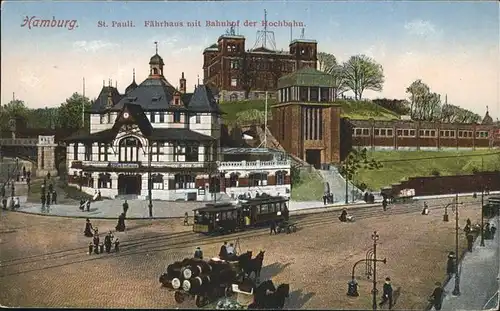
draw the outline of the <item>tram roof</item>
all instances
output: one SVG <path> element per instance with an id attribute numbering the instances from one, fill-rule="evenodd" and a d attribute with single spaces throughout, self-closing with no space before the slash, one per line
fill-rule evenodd
<path id="1" fill-rule="evenodd" d="M 218 203 L 208 203 L 203 207 L 195 209 L 192 211 L 208 212 L 210 213 L 214 212 L 218 212 L 229 211 L 237 209 L 237 206 L 229 202 L 220 202 Z"/>

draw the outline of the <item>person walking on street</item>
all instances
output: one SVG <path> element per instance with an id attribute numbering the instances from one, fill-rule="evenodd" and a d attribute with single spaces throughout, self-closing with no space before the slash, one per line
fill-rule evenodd
<path id="1" fill-rule="evenodd" d="M 125 215 L 125 217 L 129 208 L 129 206 L 127 202 L 127 200 L 125 200 L 122 206 L 123 206 L 123 212 Z"/>
<path id="2" fill-rule="evenodd" d="M 389 310 L 392 310 L 393 292 L 393 291 L 390 278 L 388 277 L 387 277 L 383 286 L 383 289 L 382 300 L 379 304 L 379 306 L 380 306 L 384 305 L 388 300 L 389 303 Z"/>
<path id="3" fill-rule="evenodd" d="M 203 253 L 200 247 L 197 247 L 194 253 L 194 256 L 192 257 L 199 259 L 203 259 Z"/>
<path id="4" fill-rule="evenodd" d="M 270 226 L 270 235 L 274 234 L 273 233 L 273 231 L 275 235 L 277 234 L 276 227 L 277 226 L 275 221 L 273 221 L 275 220 L 271 221 Z"/>
<path id="5" fill-rule="evenodd" d="M 187 212 L 185 212 L 184 217 L 184 226 L 188 226 L 189 224 L 189 217 Z"/>
<path id="6" fill-rule="evenodd" d="M 432 305 L 437 311 L 441 310 L 443 297 L 443 290 L 440 282 L 436 282 L 435 285 L 436 286 L 432 294 L 429 299 Z"/>
<path id="7" fill-rule="evenodd" d="M 451 278 L 455 272 L 455 256 L 454 252 L 450 252 L 448 256 L 447 265 L 447 274 L 449 278 Z"/>
<path id="8" fill-rule="evenodd" d="M 382 202 L 383 210 L 386 211 L 387 209 L 387 200 L 384 198 Z"/>
<path id="9" fill-rule="evenodd" d="M 467 239 L 467 243 L 468 251 L 471 252 L 472 252 L 473 247 L 474 237 L 471 233 L 468 233 L 466 237 Z"/>

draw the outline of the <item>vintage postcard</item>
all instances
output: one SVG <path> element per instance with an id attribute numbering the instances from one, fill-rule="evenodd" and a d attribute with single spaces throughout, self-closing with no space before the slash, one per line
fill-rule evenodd
<path id="1" fill-rule="evenodd" d="M 500 82 L 499 7 L 496 1 L 3 1 L 1 7 L 0 203 L 0 306 L 35 308 L 300 309 L 499 310 L 499 289 L 500 131 Z"/>

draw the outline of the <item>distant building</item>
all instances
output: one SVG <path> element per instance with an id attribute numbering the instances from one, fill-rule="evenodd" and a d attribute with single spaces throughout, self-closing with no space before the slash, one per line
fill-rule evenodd
<path id="1" fill-rule="evenodd" d="M 278 79 L 282 76 L 305 67 L 317 68 L 317 44 L 316 40 L 297 39 L 290 42 L 288 51 L 279 51 L 270 49 L 264 45 L 253 49 L 247 49 L 245 36 L 237 35 L 233 32 L 219 37 L 217 42 L 203 51 L 204 84 L 214 86 L 219 92 L 221 101 L 233 101 L 247 98 L 252 99 L 264 98 L 265 92 L 269 91 L 270 98 L 274 97 Z"/>

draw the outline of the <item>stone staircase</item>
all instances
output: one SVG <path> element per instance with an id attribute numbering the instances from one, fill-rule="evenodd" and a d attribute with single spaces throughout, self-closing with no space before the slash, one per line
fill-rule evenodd
<path id="1" fill-rule="evenodd" d="M 345 193 L 346 181 L 342 175 L 338 171 L 336 167 L 331 166 L 329 170 L 319 170 L 323 180 L 329 184 L 330 192 L 334 197 L 334 202 L 345 202 Z M 348 191 L 349 201 L 352 202 L 353 200 L 352 196 L 354 192 L 354 201 L 359 200 L 362 196 L 363 192 L 352 184 L 350 181 L 348 184 Z"/>

